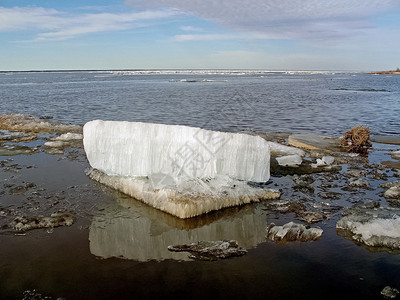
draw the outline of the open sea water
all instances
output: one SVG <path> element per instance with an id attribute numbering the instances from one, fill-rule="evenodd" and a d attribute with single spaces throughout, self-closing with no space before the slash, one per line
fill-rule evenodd
<path id="1" fill-rule="evenodd" d="M 400 76 L 392 75 L 376 75 L 355 73 L 315 72 L 212 71 L 200 71 L 169 71 L 103 72 L 44 72 L 22 73 L 0 73 L 0 113 L 26 113 L 38 116 L 51 116 L 56 121 L 77 124 L 81 124 L 94 119 L 136 121 L 195 126 L 213 130 L 232 131 L 248 130 L 274 132 L 289 132 L 293 133 L 312 132 L 330 135 L 338 135 L 358 125 L 368 125 L 373 134 L 400 134 Z"/>

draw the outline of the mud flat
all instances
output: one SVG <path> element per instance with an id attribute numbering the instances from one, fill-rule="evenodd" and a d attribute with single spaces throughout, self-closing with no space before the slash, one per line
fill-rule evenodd
<path id="1" fill-rule="evenodd" d="M 236 297 L 241 298 L 298 299 L 299 295 L 310 299 L 323 298 L 328 294 L 336 298 L 347 296 L 356 298 L 377 299 L 385 287 L 400 289 L 398 244 L 399 240 L 395 225 L 385 230 L 387 224 L 396 224 L 399 206 L 396 194 L 384 194 L 389 190 L 398 187 L 400 172 L 397 167 L 399 146 L 374 142 L 366 157 L 320 147 L 315 149 L 302 148 L 301 163 L 297 165 L 282 165 L 275 159 L 286 155 L 278 152 L 271 153 L 270 179 L 266 184 L 253 183 L 255 187 L 278 190 L 282 193 L 279 199 L 268 199 L 244 205 L 227 208 L 188 219 L 181 219 L 154 208 L 90 179 L 84 172 L 89 166 L 78 132 L 52 131 L 2 130 L 0 145 L 0 239 L 0 299 L 21 299 L 25 296 L 29 299 L 108 299 L 117 295 L 119 299 L 172 297 L 208 298 L 210 294 L 222 299 Z M 185 252 L 170 252 L 167 246 L 188 245 L 213 245 L 212 241 L 235 241 L 234 248 L 246 250 L 246 255 L 213 261 L 194 260 Z M 48 221 L 43 228 L 17 230 L 18 220 L 29 220 L 36 224 L 44 219 Z M 267 237 L 273 227 L 280 237 L 289 232 L 285 239 Z M 278 143 L 288 147 L 288 135 L 279 135 Z M 310 240 L 301 237 L 303 232 L 312 232 Z"/>

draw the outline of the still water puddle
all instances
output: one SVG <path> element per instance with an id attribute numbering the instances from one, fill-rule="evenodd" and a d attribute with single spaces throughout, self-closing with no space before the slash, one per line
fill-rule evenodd
<path id="1" fill-rule="evenodd" d="M 260 243 L 265 241 L 266 214 L 256 209 L 252 205 L 224 210 L 223 212 L 214 213 L 209 216 L 183 220 L 177 218 L 156 210 L 127 197 L 122 196 L 115 202 L 101 209 L 93 218 L 89 232 L 90 250 L 92 254 L 103 258 L 118 257 L 140 261 L 174 259 L 181 260 L 189 260 L 186 253 L 176 253 L 168 251 L 167 246 L 191 243 L 202 241 L 211 241 L 227 239 L 237 240 L 239 245 L 247 249 L 255 248 Z"/>

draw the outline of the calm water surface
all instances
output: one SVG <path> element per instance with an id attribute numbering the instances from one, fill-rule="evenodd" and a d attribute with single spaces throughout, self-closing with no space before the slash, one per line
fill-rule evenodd
<path id="1" fill-rule="evenodd" d="M 51 116 L 58 121 L 79 124 L 95 119 L 136 121 L 197 126 L 209 129 L 232 131 L 245 130 L 295 132 L 316 132 L 334 135 L 339 135 L 356 125 L 368 125 L 374 134 L 400 134 L 400 76 L 381 76 L 352 73 L 298 73 L 290 74 L 282 72 L 258 73 L 247 72 L 242 75 L 212 74 L 201 73 L 189 74 L 182 73 L 171 74 L 135 75 L 118 76 L 108 73 L 71 72 L 73 73 L 12 73 L 0 74 L 0 113 L 27 113 L 39 116 Z"/>

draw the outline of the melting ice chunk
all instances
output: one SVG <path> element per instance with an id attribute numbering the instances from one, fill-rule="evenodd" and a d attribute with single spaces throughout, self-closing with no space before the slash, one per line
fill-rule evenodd
<path id="1" fill-rule="evenodd" d="M 276 159 L 279 165 L 284 166 L 288 166 L 295 167 L 301 165 L 302 161 L 302 159 L 300 155 L 294 154 L 295 155 L 290 155 L 278 157 Z"/>
<path id="2" fill-rule="evenodd" d="M 176 180 L 180 178 L 214 178 L 221 175 L 240 180 L 259 182 L 269 181 L 270 148 L 268 142 L 257 136 L 235 133 L 218 132 L 185 126 L 156 124 L 136 122 L 124 122 L 95 120 L 84 124 L 84 146 L 89 162 L 93 168 L 100 170 L 108 175 L 113 175 L 134 177 L 149 176 L 164 174 Z"/>
<path id="3" fill-rule="evenodd" d="M 337 222 L 336 227 L 339 234 L 347 237 L 351 237 L 354 241 L 359 242 L 372 247 L 381 247 L 393 250 L 400 250 L 400 211 L 398 208 L 382 207 L 372 209 L 370 208 L 357 208 L 352 208 L 345 212 L 343 217 Z"/>

